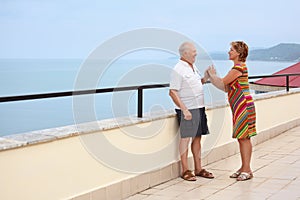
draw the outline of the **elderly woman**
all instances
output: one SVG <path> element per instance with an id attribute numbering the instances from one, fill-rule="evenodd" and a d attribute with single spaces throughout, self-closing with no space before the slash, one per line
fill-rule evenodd
<path id="1" fill-rule="evenodd" d="M 252 152 L 252 146 L 250 138 L 256 135 L 256 128 L 255 123 L 256 119 L 255 108 L 253 100 L 250 94 L 248 78 L 248 72 L 246 64 L 246 59 L 248 55 L 248 46 L 244 42 L 240 41 L 236 41 L 231 43 L 231 47 L 229 53 L 229 59 L 233 61 L 233 67 L 224 78 L 221 78 L 216 75 L 216 69 L 211 65 L 207 71 L 210 77 L 210 81 L 218 88 L 228 93 L 228 98 L 230 106 L 232 111 L 233 127 L 233 133 L 232 137 L 237 139 L 239 143 L 242 164 L 240 168 L 234 173 L 229 178 L 235 178 L 239 181 L 243 181 L 251 179 L 253 175 L 250 165 Z"/>

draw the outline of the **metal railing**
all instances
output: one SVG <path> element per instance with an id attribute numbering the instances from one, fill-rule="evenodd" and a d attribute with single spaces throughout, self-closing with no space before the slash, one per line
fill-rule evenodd
<path id="1" fill-rule="evenodd" d="M 23 101 L 28 100 L 46 99 L 49 98 L 66 97 L 71 96 L 82 95 L 95 94 L 102 93 L 117 92 L 126 91 L 137 90 L 138 94 L 138 103 L 137 108 L 138 112 L 137 116 L 140 118 L 143 117 L 143 90 L 148 89 L 158 88 L 169 87 L 169 84 L 153 84 L 151 85 L 133 86 L 121 87 L 111 88 L 107 88 L 91 90 L 68 91 L 64 92 L 48 93 L 35 94 L 27 95 L 12 96 L 0 97 L 0 103 L 7 102 Z"/>
<path id="2" fill-rule="evenodd" d="M 143 117 L 143 90 L 148 89 L 160 88 L 169 87 L 169 84 L 151 84 L 153 85 L 131 86 L 125 87 L 107 88 L 91 90 L 69 91 L 64 92 L 48 93 L 34 94 L 28 95 L 10 96 L 0 97 L 0 103 L 7 102 L 21 101 L 32 100 L 41 99 L 52 98 L 63 97 L 80 95 L 95 94 L 102 93 L 117 92 L 126 91 L 137 90 L 138 94 L 137 116 L 140 118 Z M 296 74 L 289 74 L 269 75 L 253 76 L 249 76 L 249 79 L 265 78 L 280 77 L 285 76 L 286 78 L 286 91 L 289 92 L 289 77 L 292 76 L 300 76 L 300 72 Z"/>
<path id="3" fill-rule="evenodd" d="M 265 78 L 269 78 L 280 77 L 284 77 L 285 75 L 286 79 L 286 91 L 289 92 L 289 87 L 290 89 L 289 82 L 290 82 L 289 79 L 290 76 L 300 76 L 300 73 L 295 73 L 291 74 L 281 74 L 267 75 L 251 76 L 247 77 L 250 79 Z"/>

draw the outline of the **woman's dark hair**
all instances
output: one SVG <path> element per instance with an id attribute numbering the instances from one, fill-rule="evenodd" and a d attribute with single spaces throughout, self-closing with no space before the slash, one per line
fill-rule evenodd
<path id="1" fill-rule="evenodd" d="M 239 57 L 239 61 L 245 62 L 248 55 L 248 48 L 247 44 L 242 41 L 233 41 L 235 42 L 231 42 L 232 47 L 240 54 Z"/>

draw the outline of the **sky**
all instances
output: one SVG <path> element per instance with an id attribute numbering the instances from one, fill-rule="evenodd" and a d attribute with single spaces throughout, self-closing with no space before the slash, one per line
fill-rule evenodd
<path id="1" fill-rule="evenodd" d="M 254 0 L 250 1 L 234 0 L 209 0 L 205 1 L 199 0 L 155 0 L 147 1 L 135 0 L 121 1 L 111 0 L 107 1 L 97 0 L 42 0 L 0 0 L 0 58 L 86 58 L 95 48 L 111 38 L 128 31 L 144 28 L 158 28 L 171 30 L 185 35 L 198 43 L 208 52 L 228 50 L 230 42 L 236 40 L 244 40 L 252 48 L 262 47 L 267 48 L 282 43 L 300 43 L 300 28 L 299 24 L 300 0 L 294 0 L 277 1 L 271 0 Z"/>

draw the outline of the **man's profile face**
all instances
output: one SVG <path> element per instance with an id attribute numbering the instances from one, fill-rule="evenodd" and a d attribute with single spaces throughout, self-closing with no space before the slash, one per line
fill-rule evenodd
<path id="1" fill-rule="evenodd" d="M 185 59 L 189 62 L 193 64 L 195 62 L 197 54 L 197 51 L 194 45 L 190 44 L 184 54 L 184 59 Z"/>

